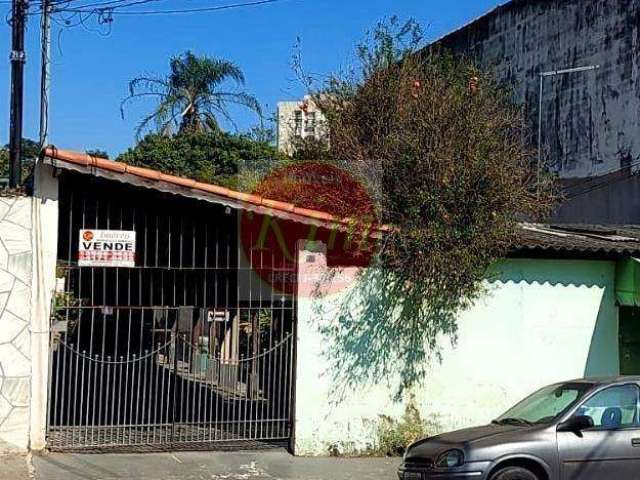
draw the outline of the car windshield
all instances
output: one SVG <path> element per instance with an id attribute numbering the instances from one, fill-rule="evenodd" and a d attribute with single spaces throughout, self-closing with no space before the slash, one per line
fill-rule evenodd
<path id="1" fill-rule="evenodd" d="M 550 423 L 563 414 L 576 404 L 590 390 L 593 385 L 588 383 L 567 383 L 553 385 L 543 388 L 525 399 L 509 410 L 493 422 L 499 424 L 529 425 Z"/>

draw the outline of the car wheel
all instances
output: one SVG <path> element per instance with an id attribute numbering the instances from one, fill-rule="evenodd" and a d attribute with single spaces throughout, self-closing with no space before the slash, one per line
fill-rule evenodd
<path id="1" fill-rule="evenodd" d="M 532 472 L 524 468 L 518 467 L 507 467 L 498 471 L 493 475 L 492 474 L 491 480 L 539 480 L 537 476 Z"/>

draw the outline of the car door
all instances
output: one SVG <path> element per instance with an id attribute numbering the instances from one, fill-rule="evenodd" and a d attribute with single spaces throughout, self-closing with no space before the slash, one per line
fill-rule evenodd
<path id="1" fill-rule="evenodd" d="M 575 415 L 586 415 L 593 419 L 594 427 L 577 433 L 569 432 L 558 432 L 559 459 L 561 464 L 562 480 L 638 480 L 640 473 L 640 425 L 638 421 L 638 407 L 640 400 L 640 388 L 635 384 L 626 384 L 608 387 L 587 398 L 576 411 Z"/>

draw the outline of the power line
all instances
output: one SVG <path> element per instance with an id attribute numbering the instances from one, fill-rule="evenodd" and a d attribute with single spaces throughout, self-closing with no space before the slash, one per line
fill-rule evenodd
<path id="1" fill-rule="evenodd" d="M 56 5 L 70 3 L 76 1 L 81 1 L 79 0 L 49 0 L 51 1 L 43 0 L 29 0 L 29 6 L 34 5 L 39 5 L 42 9 L 42 5 L 46 2 L 49 5 Z M 0 0 L 0 5 L 8 5 L 12 4 L 12 0 Z"/>
<path id="2" fill-rule="evenodd" d="M 564 191 L 566 192 L 569 190 L 575 190 L 583 186 L 589 187 L 595 179 L 602 178 L 608 175 L 620 172 L 628 169 L 632 167 L 640 165 L 640 156 L 637 156 L 634 161 L 622 166 L 598 172 L 597 175 L 592 175 L 584 178 L 565 188 Z"/>
<path id="3" fill-rule="evenodd" d="M 105 1 L 79 5 L 77 7 L 67 8 L 60 8 L 55 11 L 69 11 L 78 12 L 82 10 L 89 9 L 89 7 L 96 7 L 95 10 L 102 7 L 109 8 L 122 8 L 131 6 L 139 4 L 144 4 L 152 2 L 161 1 L 161 0 L 109 0 Z M 91 9 L 86 11 L 91 11 L 95 9 Z"/>
<path id="4" fill-rule="evenodd" d="M 262 0 L 217 6 L 182 9 L 158 10 L 145 10 L 135 11 L 119 10 L 137 3 L 147 3 L 155 0 L 141 0 L 127 5 L 118 5 L 111 7 L 105 7 L 104 10 L 108 10 L 115 15 L 153 15 L 176 14 L 183 14 L 209 12 L 245 7 L 254 6 L 277 3 L 281 2 L 286 0 Z M 77 8 L 67 8 L 55 9 L 56 12 L 83 13 L 95 13 L 101 8 L 87 9 L 79 7 Z"/>
<path id="5" fill-rule="evenodd" d="M 623 175 L 618 177 L 606 179 L 601 182 L 597 182 L 589 186 L 584 190 L 572 193 L 567 195 L 566 199 L 570 200 L 578 197 L 606 187 L 619 182 L 628 180 L 637 174 L 629 169 L 640 165 L 640 161 L 637 161 L 630 164 L 610 172 L 608 173 L 614 173 L 626 170 L 630 170 Z M 583 184 L 594 179 L 603 178 L 601 177 L 592 177 L 594 178 L 580 183 Z M 565 188 L 565 192 L 573 188 L 575 186 L 572 186 Z"/>

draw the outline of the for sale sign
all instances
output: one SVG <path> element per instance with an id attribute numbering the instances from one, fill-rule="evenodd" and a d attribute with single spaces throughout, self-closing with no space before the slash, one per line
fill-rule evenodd
<path id="1" fill-rule="evenodd" d="M 112 230 L 101 230 L 81 229 L 79 235 L 78 266 L 85 266 L 112 267 L 135 267 L 136 240 L 136 231 Z"/>

